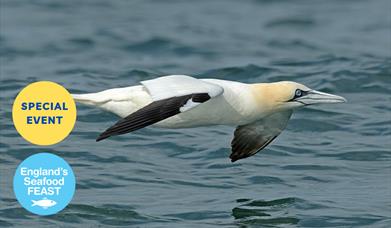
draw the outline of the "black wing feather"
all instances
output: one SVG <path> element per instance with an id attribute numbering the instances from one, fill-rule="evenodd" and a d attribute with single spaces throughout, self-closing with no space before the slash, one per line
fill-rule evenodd
<path id="1" fill-rule="evenodd" d="M 180 108 L 186 104 L 188 100 L 192 99 L 193 102 L 201 103 L 205 102 L 211 98 L 207 93 L 195 93 L 197 94 L 192 94 L 169 98 L 153 102 L 124 118 L 120 120 L 101 134 L 99 136 L 96 141 L 102 140 L 114 135 L 118 135 L 128 133 L 140 129 L 158 122 L 180 113 Z"/>
<path id="2" fill-rule="evenodd" d="M 289 119 L 293 111 L 284 111 L 286 112 L 277 113 L 269 116 L 259 121 L 250 124 L 239 126 L 236 129 L 234 133 L 234 137 L 231 143 L 232 152 L 230 156 L 231 161 L 234 162 L 240 159 L 246 158 L 252 156 L 258 152 L 263 149 L 273 141 L 282 131 L 286 126 Z"/>

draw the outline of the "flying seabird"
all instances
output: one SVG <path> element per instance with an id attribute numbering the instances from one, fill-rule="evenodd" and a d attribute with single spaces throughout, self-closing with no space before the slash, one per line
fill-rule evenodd
<path id="1" fill-rule="evenodd" d="M 185 128 L 215 125 L 226 125 L 237 126 L 231 143 L 232 151 L 230 158 L 232 162 L 251 156 L 264 148 L 276 138 L 286 126 L 293 111 L 297 108 L 309 105 L 325 103 L 341 103 L 347 100 L 343 97 L 313 90 L 299 83 L 288 81 L 249 84 L 233 81 L 214 79 L 199 79 L 184 75 L 170 75 L 140 82 L 140 85 L 106 90 L 97 93 L 81 94 L 72 94 L 75 101 L 88 105 L 96 106 L 117 115 L 123 118 L 98 136 L 96 142 L 113 136 L 128 133 L 151 125 L 164 128 Z"/>

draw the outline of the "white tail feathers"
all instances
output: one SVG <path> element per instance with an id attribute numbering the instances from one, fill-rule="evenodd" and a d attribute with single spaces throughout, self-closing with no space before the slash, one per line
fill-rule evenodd
<path id="1" fill-rule="evenodd" d="M 111 99 L 106 98 L 98 93 L 91 93 L 87 94 L 71 94 L 74 100 L 77 102 L 84 104 L 93 106 L 97 106 L 102 104 L 110 100 Z"/>
<path id="2" fill-rule="evenodd" d="M 117 88 L 101 91 L 102 92 L 83 94 L 72 94 L 75 101 L 79 103 L 91 106 L 95 106 L 116 114 L 120 116 L 120 117 L 124 117 L 151 102 L 151 97 L 144 87 L 140 85 L 138 86 L 127 87 L 121 88 Z"/>
<path id="3" fill-rule="evenodd" d="M 111 101 L 125 101 L 131 100 L 133 96 L 134 98 L 134 93 L 140 90 L 142 86 L 133 86 L 131 87 L 117 88 L 105 90 L 100 92 L 95 93 L 81 94 L 72 94 L 73 97 L 75 101 L 83 104 L 95 106 L 98 106 Z"/>

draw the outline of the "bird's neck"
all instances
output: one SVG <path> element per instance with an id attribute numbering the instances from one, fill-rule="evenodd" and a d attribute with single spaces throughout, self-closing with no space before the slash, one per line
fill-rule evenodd
<path id="1" fill-rule="evenodd" d="M 254 84 L 250 84 L 250 86 L 252 93 L 259 108 L 262 112 L 275 113 L 273 112 L 281 111 L 282 105 L 285 101 L 284 102 L 283 98 L 286 92 L 286 90 L 277 83 L 256 83 Z"/>

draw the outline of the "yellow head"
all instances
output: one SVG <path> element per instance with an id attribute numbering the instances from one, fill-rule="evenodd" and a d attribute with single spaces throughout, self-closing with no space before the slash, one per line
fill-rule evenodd
<path id="1" fill-rule="evenodd" d="M 252 84 L 251 87 L 254 95 L 261 109 L 266 110 L 271 112 L 287 110 L 309 105 L 325 103 L 339 103 L 346 102 L 345 98 L 336 95 L 325 93 L 311 89 L 306 86 L 299 83 L 288 81 L 280 81 L 282 82 Z"/>

